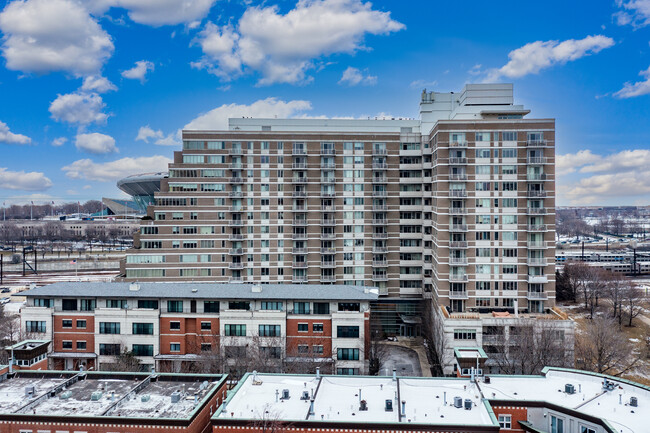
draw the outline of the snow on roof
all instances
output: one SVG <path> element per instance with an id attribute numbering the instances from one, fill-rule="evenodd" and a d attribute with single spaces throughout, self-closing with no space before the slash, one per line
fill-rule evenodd
<path id="1" fill-rule="evenodd" d="M 29 398 L 26 395 L 26 388 L 33 385 L 34 389 L 33 397 L 37 397 L 44 394 L 52 388 L 64 382 L 67 378 L 63 376 L 59 377 L 53 377 L 32 378 L 30 377 L 17 377 L 0 382 L 0 414 L 5 414 L 12 413 L 29 402 Z"/>
<path id="2" fill-rule="evenodd" d="M 264 417 L 285 421 L 314 421 L 358 423 L 410 423 L 440 425 L 484 425 L 493 426 L 495 422 L 482 400 L 477 388 L 468 386 L 469 381 L 440 378 L 399 378 L 395 381 L 390 377 L 346 376 L 299 376 L 267 374 L 249 374 L 234 391 L 224 407 L 216 414 L 215 419 L 231 419 L 260 420 Z M 455 395 L 472 401 L 472 409 L 454 408 L 453 403 Z M 405 415 L 400 421 L 401 401 L 405 402 Z M 290 399 L 282 399 L 283 389 L 289 390 Z M 386 400 L 392 403 L 392 411 L 386 411 Z M 312 396 L 314 401 L 313 413 L 309 413 Z M 362 399 L 366 405 L 366 410 L 360 410 Z M 300 399 L 305 391 L 309 399 Z"/>

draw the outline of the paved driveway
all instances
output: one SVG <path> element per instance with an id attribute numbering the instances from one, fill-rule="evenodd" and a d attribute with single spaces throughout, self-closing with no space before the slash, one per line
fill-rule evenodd
<path id="1" fill-rule="evenodd" d="M 393 368 L 395 368 L 398 376 L 422 376 L 422 374 L 419 359 L 417 354 L 414 350 L 404 347 L 391 344 L 386 344 L 387 352 L 386 358 L 380 370 L 379 375 L 391 376 Z"/>

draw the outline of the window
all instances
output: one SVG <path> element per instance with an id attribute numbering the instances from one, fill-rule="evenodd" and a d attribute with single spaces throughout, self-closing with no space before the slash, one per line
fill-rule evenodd
<path id="1" fill-rule="evenodd" d="M 70 319 L 66 319 L 62 320 L 62 328 L 72 328 L 72 320 Z"/>
<path id="2" fill-rule="evenodd" d="M 260 305 L 260 309 L 263 310 L 267 310 L 282 311 L 283 307 L 283 303 L 282 302 L 272 301 L 262 301 Z"/>
<path id="3" fill-rule="evenodd" d="M 309 353 L 309 346 L 307 345 L 298 345 L 297 347 L 299 355 L 300 354 L 305 354 Z"/>
<path id="4" fill-rule="evenodd" d="M 87 346 L 87 342 L 85 341 L 77 341 L 76 344 L 76 349 L 79 350 L 86 350 Z"/>
<path id="5" fill-rule="evenodd" d="M 359 369 L 357 368 L 337 368 L 337 375 L 358 375 L 359 373 Z"/>
<path id="6" fill-rule="evenodd" d="M 121 349 L 120 344 L 99 344 L 99 354 L 102 355 L 119 355 L 121 351 Z"/>
<path id="7" fill-rule="evenodd" d="M 211 330 L 212 328 L 212 323 L 208 321 L 202 321 L 201 324 L 201 330 Z"/>
<path id="8" fill-rule="evenodd" d="M 324 327 L 322 323 L 314 323 L 312 326 L 313 332 L 317 333 L 321 333 L 324 332 Z"/>
<path id="9" fill-rule="evenodd" d="M 106 308 L 126 308 L 127 304 L 127 300 L 113 299 L 107 299 L 106 302 Z"/>
<path id="10" fill-rule="evenodd" d="M 228 305 L 228 309 L 231 310 L 244 310 L 249 311 L 250 309 L 250 302 L 246 301 L 230 301 Z"/>
<path id="11" fill-rule="evenodd" d="M 72 342 L 73 341 L 62 341 L 62 349 L 67 350 L 72 350 L 73 347 Z"/>
<path id="12" fill-rule="evenodd" d="M 211 343 L 201 343 L 201 351 L 203 352 L 207 352 L 212 350 L 212 347 Z"/>
<path id="13" fill-rule="evenodd" d="M 267 346 L 263 347 L 259 347 L 262 354 L 265 358 L 278 359 L 280 359 L 282 355 L 282 347 L 274 347 Z"/>
<path id="14" fill-rule="evenodd" d="M 178 321 L 171 321 L 170 323 L 169 321 L 170 330 L 179 330 L 181 329 L 180 322 Z"/>
<path id="15" fill-rule="evenodd" d="M 133 355 L 138 356 L 153 356 L 153 345 L 133 344 L 132 349 Z"/>
<path id="16" fill-rule="evenodd" d="M 308 323 L 299 323 L 298 326 L 298 332 L 308 332 L 309 328 Z"/>
<path id="17" fill-rule="evenodd" d="M 246 325 L 225 324 L 227 325 L 224 325 L 224 332 L 226 336 L 246 336 Z"/>
<path id="18" fill-rule="evenodd" d="M 360 304 L 358 303 L 340 303 L 342 302 L 338 303 L 338 311 L 346 311 L 359 312 L 360 310 Z"/>
<path id="19" fill-rule="evenodd" d="M 329 303 L 319 302 L 315 302 L 313 306 L 314 308 L 314 314 L 329 314 L 330 312 L 330 305 Z"/>
<path id="20" fill-rule="evenodd" d="M 474 329 L 459 329 L 461 330 L 456 329 L 455 331 L 454 329 L 454 339 L 457 340 L 476 340 L 476 330 Z"/>
<path id="21" fill-rule="evenodd" d="M 580 428 L 580 433 L 596 433 L 596 430 L 592 428 L 585 426 L 581 425 Z"/>
<path id="22" fill-rule="evenodd" d="M 564 433 L 564 429 L 563 427 L 564 421 L 564 419 L 551 415 L 551 433 Z"/>
<path id="23" fill-rule="evenodd" d="M 340 338 L 359 338 L 359 327 L 357 326 L 338 326 L 337 329 L 337 337 Z"/>
<path id="24" fill-rule="evenodd" d="M 181 348 L 181 347 L 180 343 L 170 343 L 170 352 L 180 352 Z"/>
<path id="25" fill-rule="evenodd" d="M 99 325 L 99 333 L 102 334 L 120 334 L 120 323 L 118 322 L 100 322 Z"/>
<path id="26" fill-rule="evenodd" d="M 34 301 L 34 306 L 37 307 L 42 307 L 51 308 L 53 304 L 51 299 L 35 298 Z"/>
<path id="27" fill-rule="evenodd" d="M 293 305 L 293 313 L 296 314 L 310 314 L 310 303 L 308 302 L 294 302 Z"/>
<path id="28" fill-rule="evenodd" d="M 340 360 L 359 360 L 359 349 L 338 348 L 337 353 L 337 359 Z"/>
<path id="29" fill-rule="evenodd" d="M 259 325 L 259 336 L 262 337 L 276 337 L 281 336 L 281 329 L 280 325 Z"/>
<path id="30" fill-rule="evenodd" d="M 219 311 L 219 301 L 205 301 L 204 304 L 204 312 L 207 313 L 218 313 Z"/>
<path id="31" fill-rule="evenodd" d="M 511 415 L 499 415 L 498 417 L 498 421 L 501 429 L 511 429 L 511 424 L 512 426 L 511 419 Z"/>
<path id="32" fill-rule="evenodd" d="M 140 309 L 158 309 L 158 301 L 156 300 L 138 300 L 137 308 Z"/>
<path id="33" fill-rule="evenodd" d="M 179 313 L 183 312 L 183 301 L 177 300 L 173 300 L 175 301 L 168 301 L 167 304 L 167 310 L 168 312 Z"/>
<path id="34" fill-rule="evenodd" d="M 65 311 L 76 311 L 77 309 L 77 300 L 75 299 L 63 299 L 62 302 L 62 310 Z"/>
<path id="35" fill-rule="evenodd" d="M 132 330 L 134 335 L 153 335 L 153 323 L 133 323 L 132 326 Z"/>
<path id="36" fill-rule="evenodd" d="M 79 329 L 85 329 L 87 326 L 87 321 L 85 320 L 76 320 L 76 327 Z"/>

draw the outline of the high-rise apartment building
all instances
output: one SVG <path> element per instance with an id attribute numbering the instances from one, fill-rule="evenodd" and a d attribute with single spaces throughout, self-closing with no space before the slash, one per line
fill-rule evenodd
<path id="1" fill-rule="evenodd" d="M 467 84 L 460 93 L 421 92 L 419 119 L 230 119 L 228 131 L 183 131 L 183 151 L 177 152 L 140 232 L 127 256 L 123 276 L 128 281 L 183 280 L 229 282 L 278 282 L 369 285 L 379 287 L 381 301 L 390 312 L 381 319 L 391 331 L 409 335 L 419 332 L 418 307 L 424 297 L 452 312 L 484 312 L 497 309 L 520 313 L 543 312 L 554 306 L 554 119 L 526 119 L 529 110 L 514 104 L 512 84 Z"/>

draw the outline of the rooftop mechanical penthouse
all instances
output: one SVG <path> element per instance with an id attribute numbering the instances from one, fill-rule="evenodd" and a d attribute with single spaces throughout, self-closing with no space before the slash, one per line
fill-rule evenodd
<path id="1" fill-rule="evenodd" d="M 475 84 L 465 86 L 460 93 L 422 92 L 418 119 L 365 120 L 309 119 L 230 119 L 228 131 L 183 131 L 183 150 L 177 153 L 148 213 L 132 250 L 128 251 L 122 275 L 127 281 L 204 280 L 226 282 L 274 282 L 366 285 L 379 287 L 382 321 L 387 333 L 419 334 L 420 300 L 427 297 L 454 312 L 503 310 L 542 313 L 554 305 L 555 120 L 528 118 L 530 110 L 514 103 L 512 84 Z"/>

